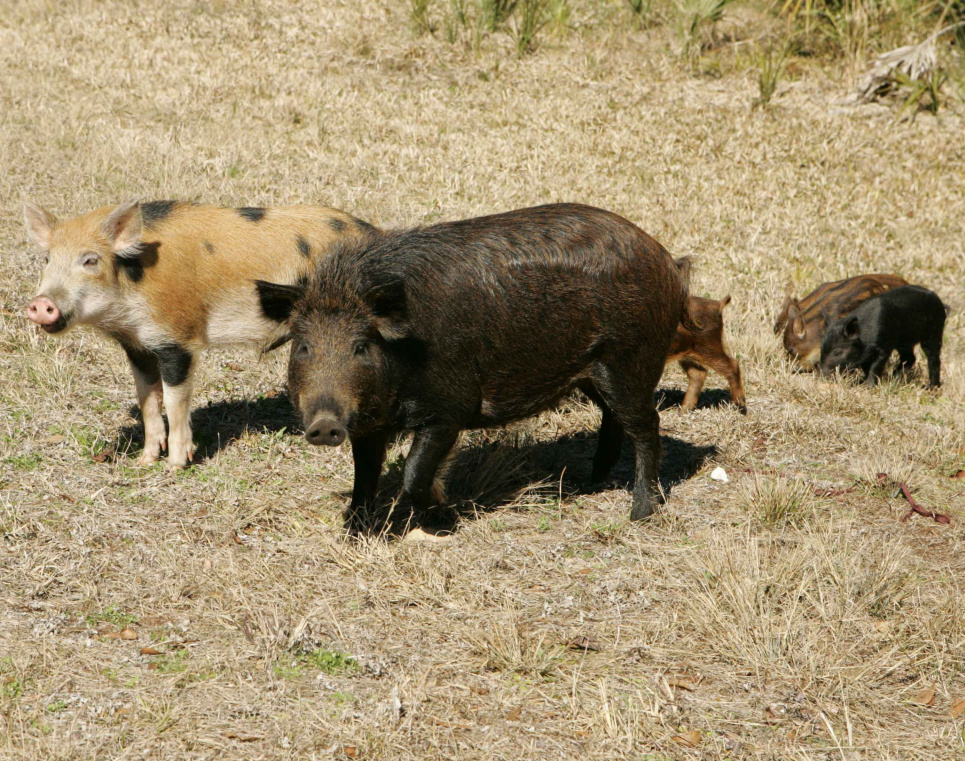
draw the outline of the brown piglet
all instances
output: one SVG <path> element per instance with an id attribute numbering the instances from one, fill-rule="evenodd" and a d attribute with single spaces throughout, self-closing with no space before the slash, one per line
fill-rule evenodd
<path id="1" fill-rule="evenodd" d="M 747 412 L 746 402 L 739 362 L 728 353 L 724 342 L 722 311 L 732 301 L 729 295 L 719 301 L 700 297 L 689 297 L 688 310 L 690 318 L 700 329 L 687 328 L 683 323 L 677 327 L 666 362 L 678 361 L 688 378 L 688 386 L 681 409 L 688 412 L 694 409 L 706 379 L 708 369 L 714 370 L 725 377 L 729 384 L 732 401 L 743 415 Z"/>

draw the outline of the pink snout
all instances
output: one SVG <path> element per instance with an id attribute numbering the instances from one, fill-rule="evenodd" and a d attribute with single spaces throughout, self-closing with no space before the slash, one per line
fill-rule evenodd
<path id="1" fill-rule="evenodd" d="M 40 295 L 33 298 L 27 307 L 26 312 L 28 319 L 41 326 L 50 326 L 57 322 L 61 316 L 60 310 L 49 297 Z"/>

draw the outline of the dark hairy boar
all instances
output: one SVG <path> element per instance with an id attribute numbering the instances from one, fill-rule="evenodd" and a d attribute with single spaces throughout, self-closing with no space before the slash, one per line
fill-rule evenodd
<path id="1" fill-rule="evenodd" d="M 625 430 L 635 446 L 636 472 L 631 519 L 643 519 L 652 513 L 660 452 L 654 394 L 674 332 L 684 311 L 686 288 L 667 252 L 641 229 L 615 214 L 582 205 L 555 204 L 405 231 L 373 234 L 365 242 L 341 244 L 318 268 L 308 287 L 258 283 L 265 312 L 288 313 L 293 342 L 289 368 L 289 392 L 303 419 L 309 443 L 336 446 L 349 437 L 355 462 L 355 483 L 346 522 L 353 532 L 368 526 L 388 438 L 401 431 L 415 432 L 404 473 L 404 490 L 418 512 L 441 498 L 437 475 L 461 430 L 502 425 L 538 414 L 578 387 L 603 410 L 592 480 L 603 481 L 617 461 Z"/>
<path id="2" fill-rule="evenodd" d="M 684 324 L 678 325 L 667 358 L 667 363 L 677 360 L 688 377 L 688 386 L 681 409 L 688 412 L 694 409 L 706 379 L 708 369 L 712 369 L 724 376 L 729 385 L 732 401 L 743 415 L 747 412 L 746 402 L 739 362 L 728 354 L 723 335 L 723 309 L 732 301 L 729 295 L 718 301 L 699 297 L 689 297 L 688 315 L 699 327 L 692 328 Z"/>
<path id="3" fill-rule="evenodd" d="M 823 284 L 800 300 L 792 297 L 789 290 L 774 326 L 775 335 L 783 332 L 783 343 L 786 351 L 806 369 L 813 369 L 819 359 L 822 339 L 827 325 L 849 314 L 865 300 L 891 289 L 907 285 L 907 281 L 897 275 L 887 274 L 872 274 L 859 276 Z"/>
<path id="4" fill-rule="evenodd" d="M 947 310 L 941 300 L 934 292 L 919 286 L 904 286 L 881 294 L 865 301 L 849 315 L 831 325 L 826 331 L 821 349 L 820 370 L 825 376 L 837 371 L 863 370 L 866 384 L 873 385 L 877 383 L 893 351 L 898 351 L 900 362 L 899 371 L 906 372 L 915 364 L 914 346 L 920 344 L 927 358 L 930 387 L 940 386 L 940 355 Z"/>

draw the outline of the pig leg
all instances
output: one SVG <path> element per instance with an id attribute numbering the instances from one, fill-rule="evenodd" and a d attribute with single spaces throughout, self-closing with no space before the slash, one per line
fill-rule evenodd
<path id="1" fill-rule="evenodd" d="M 902 347 L 898 349 L 899 353 L 899 365 L 897 369 L 902 376 L 906 376 L 911 373 L 914 367 L 916 360 L 913 347 Z"/>
<path id="2" fill-rule="evenodd" d="M 351 503 L 345 514 L 345 526 L 353 533 L 357 533 L 367 526 L 376 495 L 379 478 L 386 450 L 386 437 L 382 434 L 373 434 L 368 436 L 351 438 L 354 464 L 354 483 Z"/>
<path id="3" fill-rule="evenodd" d="M 656 376 L 648 378 L 645 364 L 638 372 L 633 372 L 636 368 L 621 368 L 619 376 L 608 368 L 604 368 L 599 377 L 594 377 L 594 383 L 634 444 L 636 465 L 632 508 L 630 518 L 635 521 L 647 518 L 653 513 L 661 449 L 659 438 L 659 415 L 655 409 L 653 397 L 663 367 L 658 368 Z"/>
<path id="4" fill-rule="evenodd" d="M 416 510 L 422 511 L 435 503 L 434 494 L 441 496 L 440 489 L 433 488 L 441 465 L 452 449 L 458 437 L 459 429 L 448 426 L 432 426 L 416 431 L 405 466 L 404 481 L 404 491 L 410 498 Z"/>
<path id="5" fill-rule="evenodd" d="M 681 408 L 682 411 L 689 412 L 693 410 L 697 403 L 699 395 L 704 385 L 707 374 L 707 370 L 699 364 L 689 359 L 683 359 L 679 362 L 681 369 L 688 375 L 688 387 Z"/>
<path id="6" fill-rule="evenodd" d="M 601 395 L 591 384 L 584 384 L 581 389 L 601 410 L 602 418 L 598 436 L 597 450 L 594 456 L 591 474 L 591 483 L 600 483 L 608 476 L 617 462 L 621 452 L 624 432 L 623 427 Z"/>
<path id="7" fill-rule="evenodd" d="M 195 450 L 190 422 L 190 400 L 193 389 L 194 356 L 182 348 L 175 346 L 165 346 L 154 350 L 158 360 L 163 387 L 163 398 L 168 417 L 169 428 L 168 443 L 169 453 L 167 469 L 178 469 L 186 467 L 193 455 Z"/>
<path id="8" fill-rule="evenodd" d="M 162 386 L 160 373 L 156 357 L 150 352 L 140 349 L 124 346 L 134 377 L 139 407 L 141 411 L 144 430 L 144 449 L 137 461 L 138 465 L 145 466 L 155 462 L 163 449 L 167 447 L 165 425 L 162 414 Z"/>
<path id="9" fill-rule="evenodd" d="M 739 411 L 743 414 L 747 414 L 746 400 L 742 383 L 740 366 L 737 360 L 725 355 L 718 357 L 713 357 L 705 359 L 707 366 L 721 375 L 728 381 L 733 404 L 737 406 Z"/>
<path id="10" fill-rule="evenodd" d="M 929 378 L 929 386 L 935 388 L 941 385 L 940 374 L 941 366 L 940 355 L 942 344 L 941 336 L 936 340 L 924 341 L 920 344 L 926 356 Z"/>
<path id="11" fill-rule="evenodd" d="M 889 359 L 889 353 L 878 349 L 870 360 L 866 363 L 865 367 L 866 377 L 863 384 L 872 386 L 877 385 Z"/>

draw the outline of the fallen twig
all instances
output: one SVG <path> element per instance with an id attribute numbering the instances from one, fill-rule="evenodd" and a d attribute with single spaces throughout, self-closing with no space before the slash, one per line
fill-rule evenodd
<path id="1" fill-rule="evenodd" d="M 911 495 L 907 485 L 903 482 L 894 482 L 909 504 L 910 509 L 900 520 L 905 522 L 915 513 L 928 517 L 941 524 L 950 524 L 951 521 L 949 516 L 941 513 L 930 511 L 919 504 L 915 500 Z M 888 486 L 889 476 L 885 473 L 878 473 L 877 476 L 878 481 L 881 486 Z"/>

